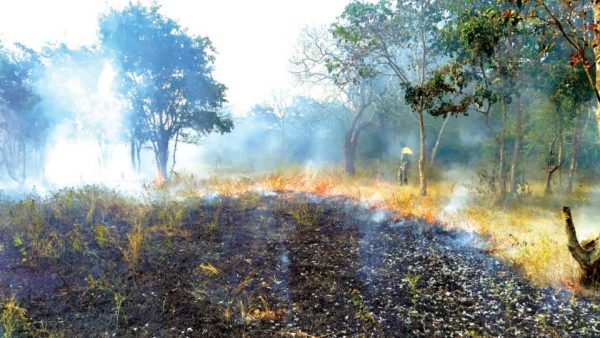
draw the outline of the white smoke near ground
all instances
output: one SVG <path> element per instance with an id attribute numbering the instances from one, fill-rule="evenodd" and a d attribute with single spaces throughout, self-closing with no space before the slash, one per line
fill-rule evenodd
<path id="1" fill-rule="evenodd" d="M 128 190 L 133 188 L 146 176 L 133 171 L 129 161 L 129 154 L 123 131 L 127 122 L 128 113 L 127 104 L 118 94 L 117 88 L 118 72 L 117 68 L 111 60 L 89 53 L 73 53 L 67 57 L 61 54 L 50 58 L 35 74 L 34 87 L 40 98 L 39 109 L 50 122 L 51 128 L 48 134 L 45 149 L 43 176 L 37 179 L 31 179 L 22 187 L 26 189 L 34 185 L 42 191 L 84 184 L 103 184 Z"/>
<path id="2" fill-rule="evenodd" d="M 282 162 L 281 139 L 276 130 L 266 128 L 260 122 L 245 118 L 240 118 L 235 121 L 234 128 L 231 133 L 223 134 L 210 134 L 202 142 L 197 158 L 190 158 L 204 168 L 199 168 L 202 175 L 225 174 L 249 174 L 267 172 L 275 168 Z"/>
<path id="3" fill-rule="evenodd" d="M 443 208 L 443 212 L 446 214 L 456 214 L 464 210 L 471 200 L 471 194 L 467 187 L 463 185 L 459 185 L 453 189 L 452 193 L 447 203 Z"/>
<path id="4" fill-rule="evenodd" d="M 211 174 L 251 175 L 268 173 L 279 170 L 284 170 L 290 166 L 316 171 L 324 167 L 337 163 L 342 159 L 343 143 L 343 130 L 334 126 L 328 119 L 312 122 L 307 116 L 297 115 L 288 119 L 282 129 L 279 121 L 272 121 L 260 116 L 247 114 L 234 120 L 234 128 L 229 134 L 209 134 L 201 143 L 197 156 L 193 161 L 201 164 L 204 169 L 201 175 Z M 303 108 L 302 102 L 288 109 L 299 109 Z"/>
<path id="5" fill-rule="evenodd" d="M 595 204 L 591 204 L 583 206 L 579 206 L 572 208 L 573 218 L 573 222 L 577 231 L 577 238 L 580 242 L 597 238 L 600 236 L 600 211 L 598 208 L 598 204 L 594 203 Z"/>
<path id="6" fill-rule="evenodd" d="M 470 188 L 472 175 L 471 171 L 464 167 L 456 165 L 451 167 L 443 173 L 443 181 L 447 182 L 451 182 L 451 190 L 445 203 L 438 213 L 437 218 L 444 221 L 448 226 L 466 231 L 464 235 L 458 237 L 456 241 L 461 241 L 465 243 L 472 243 L 475 239 L 472 233 L 477 231 L 477 225 L 470 222 L 467 217 L 464 217 L 464 213 L 474 199 L 473 193 Z"/>
<path id="7" fill-rule="evenodd" d="M 119 68 L 113 61 L 100 55 L 85 53 L 68 57 L 60 55 L 52 59 L 38 72 L 35 83 L 36 90 L 41 97 L 41 110 L 53 124 L 47 140 L 43 180 L 35 182 L 36 187 L 46 190 L 90 184 L 99 184 L 127 192 L 136 192 L 141 189 L 142 183 L 152 181 L 156 176 L 156 165 L 151 149 L 143 148 L 141 154 L 141 172 L 137 172 L 131 164 L 129 144 L 125 133 L 130 112 L 127 101 L 120 96 L 118 89 Z M 175 169 L 182 172 L 207 173 L 206 163 L 198 161 L 203 149 L 197 145 L 178 143 L 177 148 Z M 174 141 L 170 150 L 174 152 Z"/>
<path id="8" fill-rule="evenodd" d="M 43 112 L 51 124 L 45 148 L 44 167 L 43 177 L 31 178 L 23 185 L 17 188 L 27 192 L 34 185 L 39 191 L 48 191 L 64 187 L 70 187 L 88 184 L 100 184 L 128 192 L 134 192 L 141 189 L 142 183 L 152 181 L 156 176 L 156 165 L 152 151 L 146 147 L 141 152 L 141 172 L 136 172 L 131 163 L 129 145 L 126 132 L 130 111 L 127 101 L 119 95 L 118 85 L 119 69 L 115 62 L 95 52 L 68 51 L 51 56 L 35 73 L 34 87 L 40 98 L 39 111 Z M 202 177 L 208 176 L 215 163 L 201 160 L 206 148 L 221 149 L 237 146 L 223 138 L 211 136 L 200 145 L 179 143 L 177 146 L 175 172 L 190 172 Z M 174 150 L 174 142 L 171 142 L 171 155 Z M 167 167 L 171 169 L 172 159 Z"/>

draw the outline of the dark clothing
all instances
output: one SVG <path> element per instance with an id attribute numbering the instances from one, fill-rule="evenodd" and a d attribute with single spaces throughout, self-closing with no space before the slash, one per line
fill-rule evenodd
<path id="1" fill-rule="evenodd" d="M 410 169 L 410 159 L 408 155 L 404 154 L 402 154 L 400 160 L 400 164 L 398 172 L 397 179 L 401 186 L 402 185 L 408 185 L 408 173 Z"/>

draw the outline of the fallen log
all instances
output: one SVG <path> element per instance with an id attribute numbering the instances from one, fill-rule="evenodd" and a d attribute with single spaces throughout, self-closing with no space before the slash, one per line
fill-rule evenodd
<path id="1" fill-rule="evenodd" d="M 595 287 L 599 280 L 600 252 L 600 243 L 597 239 L 584 242 L 582 246 L 577 238 L 576 232 L 570 208 L 565 206 L 563 209 L 563 217 L 565 221 L 568 240 L 567 245 L 571 254 L 581 267 L 582 271 L 581 281 L 584 286 L 589 287 Z"/>

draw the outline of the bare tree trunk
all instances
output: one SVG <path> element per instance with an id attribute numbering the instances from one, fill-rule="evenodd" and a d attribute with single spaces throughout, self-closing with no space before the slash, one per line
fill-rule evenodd
<path id="1" fill-rule="evenodd" d="M 345 170 L 346 174 L 350 176 L 355 176 L 356 174 L 355 163 L 355 158 L 356 144 L 350 141 L 346 141 L 344 146 L 344 150 Z"/>
<path id="2" fill-rule="evenodd" d="M 358 108 L 356 114 L 353 119 L 352 123 L 346 133 L 344 145 L 344 149 L 345 171 L 349 176 L 355 176 L 356 172 L 355 165 L 356 149 L 362 128 L 363 128 L 363 124 L 361 123 L 363 116 L 367 110 L 368 104 L 363 101 Z"/>
<path id="3" fill-rule="evenodd" d="M 418 161 L 420 184 L 420 196 L 427 196 L 427 188 L 426 165 L 426 138 L 424 118 L 424 114 L 422 110 L 418 112 L 419 120 L 420 147 L 419 162 Z"/>
<path id="4" fill-rule="evenodd" d="M 564 146 L 564 135 L 562 122 L 559 129 L 559 140 L 558 157 L 557 159 L 558 163 L 562 163 L 565 161 Z M 563 170 L 561 166 L 558 170 L 558 185 L 560 190 L 562 191 L 563 184 L 562 175 Z"/>
<path id="5" fill-rule="evenodd" d="M 582 115 L 581 111 L 577 107 L 576 112 L 576 117 L 575 124 L 573 130 L 573 140 L 571 156 L 571 161 L 569 171 L 568 184 L 567 182 L 566 192 L 572 193 L 573 189 L 574 178 L 576 174 L 577 168 L 577 160 L 579 155 L 580 143 L 580 134 Z"/>
<path id="6" fill-rule="evenodd" d="M 434 147 L 433 147 L 431 156 L 430 165 L 432 167 L 434 167 L 437 153 L 440 143 L 443 134 L 450 117 L 450 115 L 447 115 L 442 125 L 435 143 Z"/>
<path id="7" fill-rule="evenodd" d="M 551 181 L 553 174 L 562 167 L 563 162 L 559 162 L 559 164 L 555 166 L 549 166 L 546 173 L 546 177 L 545 192 L 546 195 L 550 195 L 552 194 Z"/>
<path id="8" fill-rule="evenodd" d="M 545 190 L 545 195 L 550 195 L 552 194 L 551 183 L 551 179 L 553 172 L 554 171 L 549 170 L 548 169 L 546 173 Z"/>
<path id="9" fill-rule="evenodd" d="M 518 173 L 518 169 L 520 157 L 520 153 L 522 144 L 522 113 L 521 108 L 520 99 L 519 95 L 515 95 L 514 99 L 515 121 L 515 139 L 512 157 L 511 161 L 510 182 L 510 192 L 514 194 L 517 192 Z"/>
<path id="10" fill-rule="evenodd" d="M 137 172 L 140 173 L 141 171 L 141 153 L 142 143 L 140 142 L 138 142 L 136 146 L 137 167 Z"/>
<path id="11" fill-rule="evenodd" d="M 131 164 L 134 170 L 136 170 L 138 166 L 136 162 L 136 143 L 134 139 L 132 137 L 130 140 L 130 158 Z"/>
<path id="12" fill-rule="evenodd" d="M 499 192 L 501 196 L 506 195 L 507 189 L 506 182 L 507 184 L 507 179 L 505 170 L 506 162 L 506 153 L 505 149 L 506 137 L 506 116 L 507 118 L 506 103 L 503 99 L 501 103 L 502 117 L 502 128 L 500 136 L 499 149 L 498 175 L 500 187 Z"/>
<path id="13" fill-rule="evenodd" d="M 160 139 L 155 143 L 155 156 L 158 172 L 158 178 L 159 182 L 164 182 L 168 180 L 168 174 L 167 167 L 169 156 L 169 140 L 167 136 L 161 135 Z"/>
<path id="14" fill-rule="evenodd" d="M 568 248 L 572 256 L 579 264 L 583 272 L 581 279 L 583 285 L 587 287 L 596 287 L 598 282 L 599 273 L 598 268 L 600 264 L 600 243 L 597 238 L 581 245 L 577 237 L 575 228 L 571 213 L 570 208 L 565 206 L 563 209 L 563 217 L 565 222 L 568 241 Z"/>
<path id="15" fill-rule="evenodd" d="M 354 130 L 349 130 L 347 133 L 344 146 L 345 173 L 352 177 L 356 175 L 355 163 L 356 149 L 361 131 L 359 127 Z"/>
<path id="16" fill-rule="evenodd" d="M 172 162 L 169 175 L 171 176 L 173 175 L 176 162 L 176 155 L 179 137 L 179 133 L 177 133 L 175 138 L 173 151 L 172 158 Z"/>

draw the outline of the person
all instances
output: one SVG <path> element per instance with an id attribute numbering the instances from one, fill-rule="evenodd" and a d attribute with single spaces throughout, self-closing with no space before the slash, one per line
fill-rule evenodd
<path id="1" fill-rule="evenodd" d="M 408 173 L 409 171 L 413 153 L 412 149 L 408 147 L 403 147 L 401 153 L 400 160 L 400 164 L 397 177 L 398 181 L 401 185 L 408 185 Z"/>

